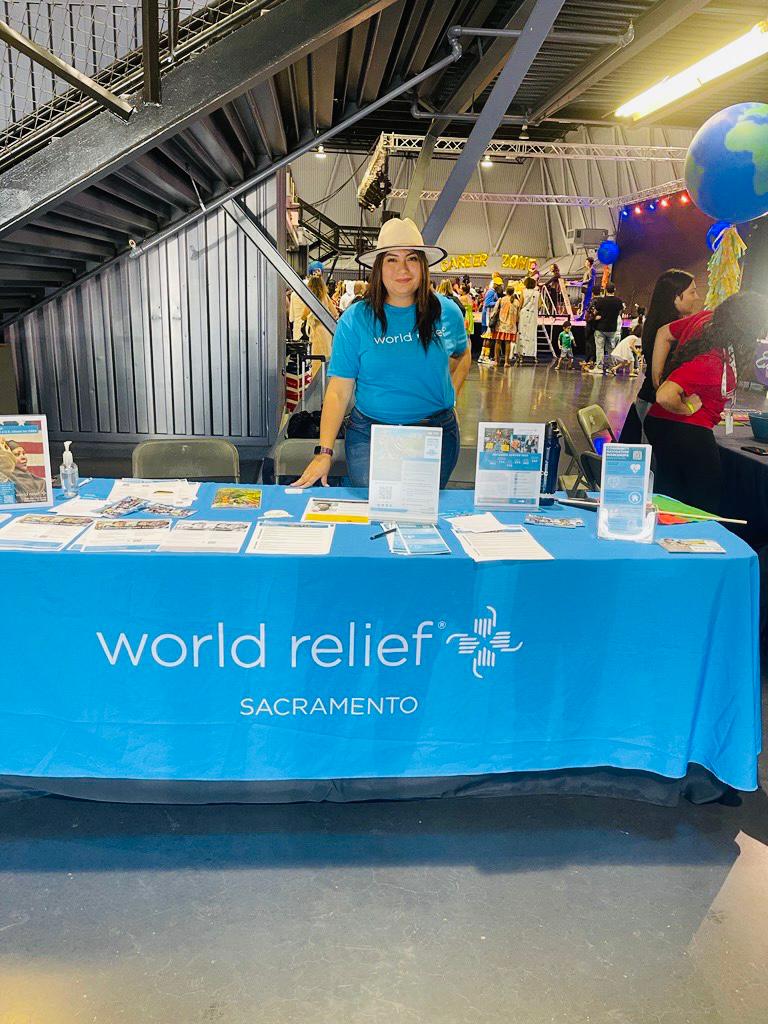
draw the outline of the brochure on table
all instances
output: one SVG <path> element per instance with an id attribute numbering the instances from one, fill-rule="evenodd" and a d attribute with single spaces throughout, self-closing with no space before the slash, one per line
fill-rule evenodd
<path id="1" fill-rule="evenodd" d="M 49 507 L 53 504 L 52 481 L 46 416 L 1 415 L 0 420 L 0 508 L 4 510 L 22 508 Z"/>
<path id="2" fill-rule="evenodd" d="M 480 508 L 537 509 L 539 504 L 545 431 L 545 424 L 525 423 L 501 423 L 481 422 L 478 427 L 477 457 L 475 487 L 475 506 Z"/>
<path id="3" fill-rule="evenodd" d="M 376 425 L 372 426 L 369 484 L 369 511 L 371 521 L 380 520 L 402 523 L 437 523 L 439 494 L 442 439 L 442 429 L 433 427 Z"/>
<path id="4" fill-rule="evenodd" d="M 650 470 L 652 449 L 650 445 L 629 445 L 617 443 L 608 443 L 603 446 L 601 488 L 598 512 L 598 537 L 611 540 L 627 540 L 645 543 L 653 542 L 655 522 L 655 509 L 648 510 L 650 496 Z"/>

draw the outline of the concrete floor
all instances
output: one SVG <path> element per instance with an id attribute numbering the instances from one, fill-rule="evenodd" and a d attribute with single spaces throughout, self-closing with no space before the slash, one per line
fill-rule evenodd
<path id="1" fill-rule="evenodd" d="M 765 769 L 762 788 L 737 807 L 683 805 L 674 809 L 590 798 L 465 799 L 346 805 L 164 807 L 100 804 L 49 798 L 0 800 L 0 1024 L 69 1024 L 73 1022 L 172 1024 L 675 1024 L 766 1024 L 768 1016 L 768 802 Z M 466 432 L 481 418 L 547 418 L 565 413 L 575 432 L 574 408 L 598 400 L 619 423 L 635 383 L 558 374 L 542 367 L 503 372 L 476 367 L 459 403 Z"/>

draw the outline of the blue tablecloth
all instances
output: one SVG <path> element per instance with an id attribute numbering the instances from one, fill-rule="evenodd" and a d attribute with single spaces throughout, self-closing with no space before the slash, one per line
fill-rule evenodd
<path id="1" fill-rule="evenodd" d="M 554 560 L 478 565 L 465 556 L 443 517 L 439 525 L 451 548 L 451 556 L 403 557 L 390 554 L 386 539 L 370 540 L 374 527 L 337 526 L 332 554 L 326 558 L 95 552 L 0 552 L 5 607 L 0 706 L 0 775 L 131 779 L 262 780 L 443 776 L 610 765 L 680 778 L 694 762 L 737 789 L 755 789 L 760 736 L 756 557 L 745 544 L 715 524 L 660 529 L 660 535 L 713 536 L 727 549 L 727 555 L 670 555 L 657 545 L 597 541 L 595 513 L 584 512 L 585 529 L 530 528 Z M 265 486 L 262 510 L 281 507 L 299 517 L 307 498 Z M 214 484 L 200 489 L 198 517 L 247 518 L 242 511 L 209 511 Z M 440 513 L 470 509 L 472 492 L 443 492 Z M 112 482 L 93 481 L 82 493 L 105 496 Z M 498 513 L 503 521 L 522 522 L 522 514 Z"/>

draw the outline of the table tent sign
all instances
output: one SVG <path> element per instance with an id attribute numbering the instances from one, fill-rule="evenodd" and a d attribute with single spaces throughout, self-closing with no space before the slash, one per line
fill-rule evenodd
<path id="1" fill-rule="evenodd" d="M 627 540 L 649 544 L 653 541 L 655 524 L 655 510 L 650 506 L 651 488 L 650 484 L 651 446 L 646 444 L 634 445 L 607 443 L 603 448 L 600 502 L 598 512 L 598 537 L 610 540 Z"/>
<path id="2" fill-rule="evenodd" d="M 52 480 L 46 416 L 1 415 L 0 420 L 0 511 L 41 507 L 53 506 Z"/>
<path id="3" fill-rule="evenodd" d="M 545 429 L 545 424 L 482 422 L 478 426 L 477 455 L 475 489 L 475 505 L 480 508 L 502 508 L 510 510 L 530 510 L 539 508 Z"/>
<path id="4" fill-rule="evenodd" d="M 371 428 L 371 447 L 369 485 L 369 513 L 371 521 L 386 521 L 394 523 L 417 523 L 436 524 L 438 515 L 442 438 L 442 428 L 434 427 L 376 425 Z"/>

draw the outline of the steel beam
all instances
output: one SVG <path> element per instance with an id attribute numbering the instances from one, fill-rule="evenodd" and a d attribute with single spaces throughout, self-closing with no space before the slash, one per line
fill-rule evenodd
<path id="1" fill-rule="evenodd" d="M 82 92 L 121 118 L 127 121 L 134 112 L 133 106 L 43 47 L 17 32 L 4 21 L 0 21 L 0 40 L 23 54 L 34 62 L 39 64 L 52 74 L 66 81 L 69 85 Z"/>
<path id="2" fill-rule="evenodd" d="M 618 49 L 614 46 L 605 47 L 578 69 L 567 76 L 551 96 L 531 113 L 529 124 L 538 124 L 577 99 L 593 85 L 619 69 L 648 47 L 659 41 L 678 25 L 705 7 L 709 0 L 662 0 L 636 21 L 632 41 Z"/>
<path id="3" fill-rule="evenodd" d="M 161 103 L 160 56 L 160 41 L 158 0 L 141 0 L 142 14 L 142 56 L 144 81 L 143 86 L 143 98 L 145 102 L 157 104 Z"/>
<path id="4" fill-rule="evenodd" d="M 65 194 L 82 190 L 116 170 L 254 86 L 269 79 L 314 50 L 388 8 L 396 0 L 327 0 L 323 3 L 306 5 L 298 19 L 293 4 L 283 3 L 214 44 L 195 58 L 171 70 L 165 77 L 163 106 L 144 105 L 125 125 L 100 115 L 0 176 L 0 234 L 15 229 L 56 204 Z"/>
<path id="5" fill-rule="evenodd" d="M 232 219 L 276 271 L 289 287 L 296 291 L 313 313 L 333 336 L 336 328 L 336 321 L 305 283 L 278 251 L 274 242 L 264 230 L 255 216 L 247 207 L 243 200 L 229 200 L 223 205 L 223 209 Z"/>
<path id="6" fill-rule="evenodd" d="M 483 110 L 450 174 L 439 199 L 431 211 L 423 232 L 426 244 L 436 244 L 460 196 L 475 170 L 498 125 L 539 51 L 563 5 L 564 0 L 538 0 L 535 5 L 512 52 L 486 100 Z"/>

